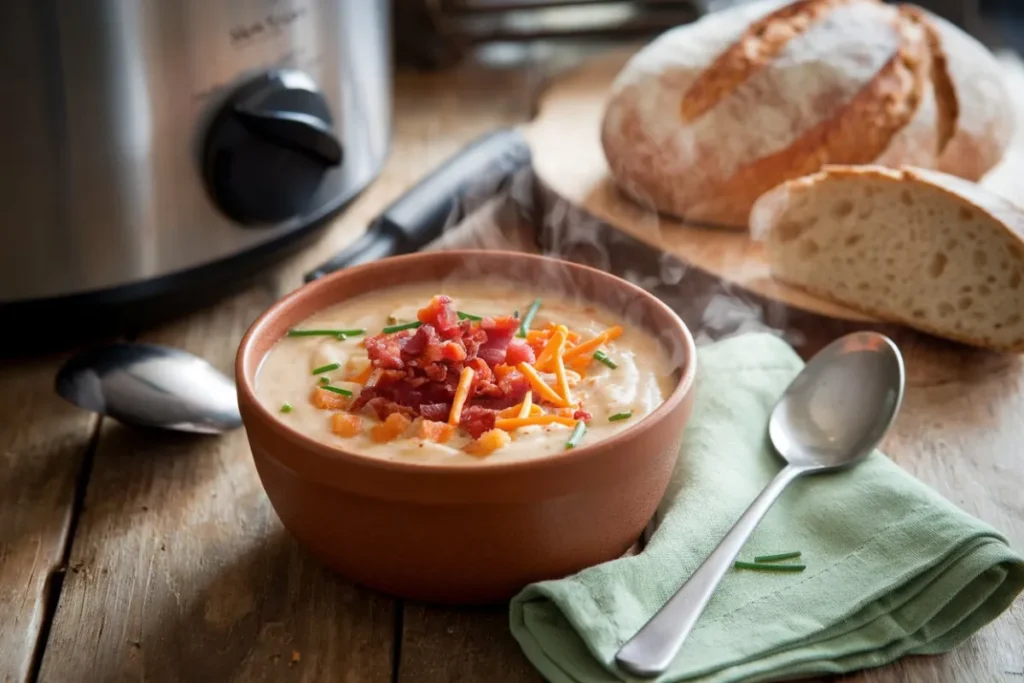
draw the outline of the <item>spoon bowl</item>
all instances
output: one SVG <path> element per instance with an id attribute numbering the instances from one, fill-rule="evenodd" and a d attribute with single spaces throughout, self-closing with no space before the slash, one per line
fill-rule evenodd
<path id="1" fill-rule="evenodd" d="M 823 349 L 803 368 L 778 401 L 769 419 L 768 433 L 775 450 L 788 463 L 753 502 L 709 556 L 673 596 L 618 652 L 615 660 L 621 669 L 637 677 L 657 677 L 666 671 L 702 614 L 717 586 L 764 515 L 791 482 L 805 474 L 820 473 L 849 467 L 865 459 L 884 437 L 899 411 L 905 386 L 905 367 L 897 346 L 885 336 L 869 331 L 844 336 Z"/>
<path id="2" fill-rule="evenodd" d="M 873 333 L 855 333 L 839 339 L 814 356 L 789 386 L 773 410 L 769 423 L 769 436 L 776 451 L 791 465 L 822 471 L 854 465 L 871 453 L 890 428 L 899 410 L 905 385 L 905 370 L 902 357 L 894 343 L 885 336 Z"/>
<path id="3" fill-rule="evenodd" d="M 185 351 L 159 345 L 136 343 L 117 343 L 90 350 L 69 360 L 57 373 L 55 387 L 58 394 L 80 408 L 105 415 L 125 424 L 195 433 L 216 434 L 238 428 L 242 425 L 234 382 L 207 362 Z"/>

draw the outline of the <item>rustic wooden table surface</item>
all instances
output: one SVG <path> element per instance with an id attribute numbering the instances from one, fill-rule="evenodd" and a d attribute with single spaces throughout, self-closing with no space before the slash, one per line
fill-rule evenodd
<path id="1" fill-rule="evenodd" d="M 455 682 L 522 683 L 539 680 L 509 634 L 505 610 L 452 610 L 399 602 L 345 583 L 312 562 L 284 531 L 263 494 L 242 432 L 215 438 L 160 434 L 130 429 L 73 409 L 52 392 L 54 372 L 67 355 L 60 354 L 0 364 L 0 680 L 4 682 L 237 681 Z M 402 74 L 396 84 L 395 145 L 383 174 L 316 242 L 243 293 L 187 318 L 142 334 L 143 339 L 189 349 L 229 372 L 238 341 L 250 322 L 273 301 L 301 284 L 301 274 L 355 236 L 390 200 L 470 139 L 493 128 L 527 121 L 541 78 L 534 69 L 489 69 L 473 63 L 439 74 Z M 1024 549 L 1024 371 L 1019 359 L 977 354 L 923 340 L 905 345 L 911 379 L 906 408 L 886 449 L 895 460 L 961 506 L 1005 532 L 1016 547 Z M 957 683 L 1024 680 L 1024 601 L 1019 601 L 1008 613 L 948 656 L 908 659 L 886 668 L 834 680 L 871 682 L 926 681 Z M 918 447 L 922 433 L 930 435 L 928 448 Z"/>

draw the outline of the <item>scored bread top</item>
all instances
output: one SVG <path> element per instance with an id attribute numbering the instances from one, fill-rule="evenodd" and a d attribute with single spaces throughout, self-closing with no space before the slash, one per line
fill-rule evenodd
<path id="1" fill-rule="evenodd" d="M 808 174 L 829 163 L 901 165 L 937 168 L 947 142 L 955 142 L 960 108 L 948 66 L 951 50 L 939 51 L 946 28 L 935 28 L 923 10 L 887 5 L 878 0 L 765 0 L 714 14 L 664 34 L 634 56 L 615 80 L 602 124 L 601 139 L 612 175 L 622 189 L 641 203 L 693 221 L 744 227 L 752 204 L 761 193 L 786 179 Z M 984 148 L 977 136 L 964 136 L 960 146 L 977 152 L 974 166 L 993 166 L 1007 141 L 1000 137 Z M 997 105 L 987 118 L 1005 121 L 1006 109 Z M 968 153 L 960 152 L 948 158 L 953 166 Z M 958 59 L 970 50 L 957 49 Z"/>

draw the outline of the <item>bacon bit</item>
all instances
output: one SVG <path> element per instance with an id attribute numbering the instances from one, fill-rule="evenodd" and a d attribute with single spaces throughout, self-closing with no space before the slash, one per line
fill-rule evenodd
<path id="1" fill-rule="evenodd" d="M 370 435 L 373 441 L 380 443 L 388 442 L 398 438 L 404 434 L 411 424 L 411 420 L 403 414 L 397 412 L 388 415 L 384 422 L 374 425 L 370 430 Z"/>
<path id="2" fill-rule="evenodd" d="M 529 381 L 530 385 L 540 398 L 549 402 L 557 406 L 564 406 L 568 405 L 561 396 L 545 383 L 534 368 L 526 363 L 521 363 L 517 366 L 520 371 Z"/>
<path id="3" fill-rule="evenodd" d="M 590 422 L 592 419 L 592 414 L 588 411 L 584 410 L 583 408 L 579 408 L 574 412 L 573 417 L 574 420 L 582 420 L 585 422 Z"/>
<path id="4" fill-rule="evenodd" d="M 425 440 L 443 444 L 450 440 L 454 434 L 455 428 L 447 423 L 423 419 L 418 419 L 415 433 L 418 438 Z"/>
<path id="5" fill-rule="evenodd" d="M 536 357 L 535 350 L 521 339 L 511 339 L 506 350 L 505 363 L 512 366 L 522 362 L 534 363 Z"/>
<path id="6" fill-rule="evenodd" d="M 473 368 L 467 366 L 463 368 L 459 380 L 448 419 L 448 423 L 453 426 L 459 426 L 462 411 L 471 389 L 475 374 Z"/>
<path id="7" fill-rule="evenodd" d="M 353 437 L 359 434 L 362 429 L 362 418 L 358 415 L 342 412 L 338 412 L 331 415 L 331 431 L 336 435 L 347 438 Z"/>
<path id="8" fill-rule="evenodd" d="M 484 457 L 510 444 L 512 439 L 507 432 L 500 429 L 492 429 L 485 432 L 464 447 L 464 451 L 469 454 L 479 457 Z"/>
<path id="9" fill-rule="evenodd" d="M 502 430 L 511 431 L 525 426 L 538 425 L 561 424 L 570 427 L 574 426 L 576 422 L 573 418 L 560 415 L 545 414 L 523 418 L 503 418 L 495 421 L 495 428 Z"/>
<path id="10" fill-rule="evenodd" d="M 311 402 L 316 408 L 324 410 L 341 410 L 347 408 L 351 402 L 351 398 L 315 387 L 312 392 L 310 398 Z"/>
<path id="11" fill-rule="evenodd" d="M 459 322 L 457 314 L 452 304 L 452 299 L 446 295 L 438 295 L 433 297 L 429 303 L 417 313 L 417 319 L 425 325 L 430 325 L 443 337 L 447 339 L 453 337 L 459 328 Z"/>
<path id="12" fill-rule="evenodd" d="M 516 417 L 523 418 L 530 416 L 533 407 L 532 398 L 532 391 L 528 391 L 522 403 Z"/>
<path id="13" fill-rule="evenodd" d="M 564 360 L 569 361 L 584 354 L 591 354 L 604 344 L 619 337 L 624 330 L 621 326 L 616 325 L 600 333 L 593 338 L 574 347 L 569 351 L 564 354 Z"/>
<path id="14" fill-rule="evenodd" d="M 460 426 L 464 429 L 474 438 L 478 438 L 483 434 L 490 430 L 494 429 L 496 418 L 496 411 L 478 406 L 471 406 L 464 409 L 461 415 Z"/>

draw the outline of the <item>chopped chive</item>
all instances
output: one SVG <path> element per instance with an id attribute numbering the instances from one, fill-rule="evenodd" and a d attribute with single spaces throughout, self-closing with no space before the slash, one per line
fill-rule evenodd
<path id="1" fill-rule="evenodd" d="M 457 311 L 457 315 L 460 320 L 465 320 L 478 321 L 483 320 L 481 316 L 471 314 L 460 311 Z"/>
<path id="2" fill-rule="evenodd" d="M 331 380 L 327 377 L 322 375 L 319 379 L 319 383 L 322 385 L 326 385 L 331 383 L 330 382 Z"/>
<path id="3" fill-rule="evenodd" d="M 578 420 L 566 444 L 566 449 L 572 449 L 576 447 L 582 439 L 585 434 L 587 429 L 586 424 L 583 420 Z"/>
<path id="4" fill-rule="evenodd" d="M 318 375 L 333 371 L 338 369 L 341 367 L 340 363 L 335 362 L 314 369 L 311 374 Z"/>
<path id="5" fill-rule="evenodd" d="M 532 324 L 534 318 L 543 301 L 538 298 L 533 301 L 522 320 L 519 332 L 517 336 L 521 338 L 525 338 Z"/>
<path id="6" fill-rule="evenodd" d="M 802 572 L 806 567 L 806 565 L 774 564 L 769 564 L 755 563 L 736 561 L 733 566 L 737 569 L 744 569 L 768 571 L 787 572 Z"/>
<path id="7" fill-rule="evenodd" d="M 613 361 L 602 351 L 598 350 L 593 354 L 593 358 L 599 362 L 607 366 L 612 369 L 617 369 L 617 364 Z"/>
<path id="8" fill-rule="evenodd" d="M 797 558 L 801 556 L 801 551 L 795 551 L 780 554 L 756 556 L 753 561 L 756 563 L 767 563 L 791 559 Z"/>
<path id="9" fill-rule="evenodd" d="M 354 394 L 350 391 L 342 388 L 326 385 L 319 388 L 341 395 L 350 397 Z"/>
<path id="10" fill-rule="evenodd" d="M 357 336 L 365 333 L 365 329 L 310 329 L 306 330 L 294 329 L 288 329 L 287 336 L 292 337 L 323 336 L 346 337 L 353 336 Z"/>
<path id="11" fill-rule="evenodd" d="M 388 326 L 383 328 L 382 333 L 388 334 L 409 329 L 419 328 L 422 324 L 420 321 L 406 323 Z"/>
<path id="12" fill-rule="evenodd" d="M 607 419 L 611 422 L 625 420 L 631 418 L 633 414 L 632 410 L 628 411 L 619 413 L 612 415 Z"/>
<path id="13" fill-rule="evenodd" d="M 288 413 L 292 412 L 293 408 L 291 404 L 287 402 L 284 402 L 280 409 L 280 412 L 284 413 Z"/>

